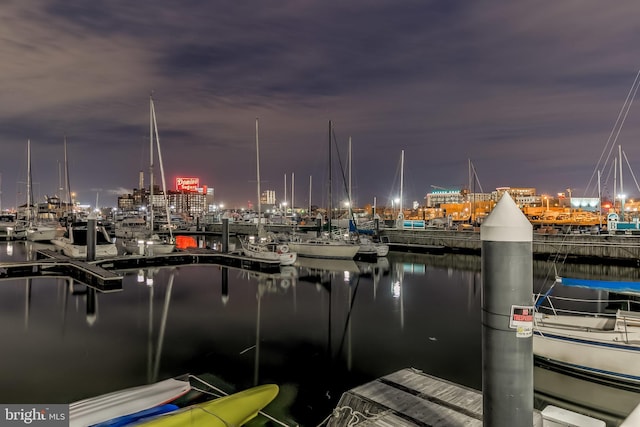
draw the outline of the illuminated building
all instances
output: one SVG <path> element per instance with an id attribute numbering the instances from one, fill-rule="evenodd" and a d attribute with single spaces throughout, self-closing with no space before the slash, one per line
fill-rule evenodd
<path id="1" fill-rule="evenodd" d="M 199 177 L 178 177 L 175 181 L 175 190 L 167 190 L 166 201 L 170 207 L 171 213 L 185 215 L 193 217 L 199 216 L 214 211 L 214 189 L 205 185 L 201 186 Z M 160 210 L 164 209 L 165 203 L 165 196 L 157 184 L 154 185 L 153 200 L 149 200 L 150 193 L 148 188 L 144 188 L 143 180 L 141 175 L 139 188 L 135 188 L 131 194 L 123 195 L 118 197 L 118 209 L 124 212 L 132 212 L 141 210 L 149 205 L 153 206 L 155 210 Z"/>

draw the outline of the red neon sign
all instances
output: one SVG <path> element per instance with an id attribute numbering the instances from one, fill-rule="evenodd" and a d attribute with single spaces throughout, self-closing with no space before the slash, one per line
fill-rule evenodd
<path id="1" fill-rule="evenodd" d="M 191 177 L 176 177 L 176 187 L 177 191 L 196 192 L 199 185 L 199 178 Z"/>

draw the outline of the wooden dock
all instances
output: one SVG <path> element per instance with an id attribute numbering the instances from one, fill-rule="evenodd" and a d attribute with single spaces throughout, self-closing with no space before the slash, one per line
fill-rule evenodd
<path id="1" fill-rule="evenodd" d="M 431 426 L 476 426 L 481 427 L 483 423 L 483 400 L 481 392 L 429 375 L 412 368 L 406 368 L 345 392 L 327 423 L 327 427 L 360 426 L 398 427 Z M 542 426 L 542 417 L 538 411 L 533 412 L 532 426 Z"/>
<path id="2" fill-rule="evenodd" d="M 52 276 L 53 275 L 69 277 L 96 289 L 101 292 L 110 292 L 122 290 L 122 275 L 117 273 L 118 270 L 159 266 L 167 266 L 197 264 L 215 264 L 223 266 L 267 273 L 273 273 L 281 271 L 279 262 L 258 260 L 235 254 L 226 254 L 207 249 L 195 249 L 179 251 L 164 255 L 147 256 L 127 255 L 92 261 L 71 258 L 52 250 L 44 249 L 37 251 L 37 260 L 6 263 L 0 263 L 0 279 L 9 279 L 27 277 Z"/>

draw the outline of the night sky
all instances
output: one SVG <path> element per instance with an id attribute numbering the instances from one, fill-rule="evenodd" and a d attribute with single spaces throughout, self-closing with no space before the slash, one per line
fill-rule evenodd
<path id="1" fill-rule="evenodd" d="M 2 208 L 14 207 L 26 201 L 27 139 L 31 140 L 34 193 L 38 200 L 58 192 L 65 135 L 71 188 L 82 203 L 115 206 L 117 196 L 137 188 L 139 171 L 149 169 L 149 95 L 153 93 L 166 178 L 172 184 L 176 176 L 199 177 L 201 183 L 214 188 L 217 202 L 233 208 L 256 202 L 255 118 L 260 120 L 261 186 L 283 197 L 285 175 L 289 200 L 293 173 L 296 205 L 307 206 L 310 175 L 313 204 L 327 205 L 329 119 L 333 122 L 338 151 L 333 153 L 333 169 L 346 169 L 348 138 L 352 138 L 352 191 L 355 204 L 389 205 L 400 192 L 400 158 L 404 149 L 403 205 L 420 202 L 433 187 L 459 188 L 469 185 L 469 160 L 477 172 L 476 191 L 490 191 L 500 186 L 536 187 L 539 193 L 554 194 L 572 188 L 574 196 L 593 196 L 595 170 L 613 183 L 609 165 L 620 144 L 632 168 L 640 168 L 640 114 L 632 105 L 620 133 L 613 128 L 640 67 L 638 0 L 609 2 L 582 0 L 519 2 L 492 1 L 294 0 L 270 1 L 111 1 L 5 0 L 0 11 L 0 119 Z M 623 182 L 629 198 L 640 193 L 630 175 Z M 344 183 L 333 178 L 334 196 L 339 201 Z M 603 183 L 604 191 L 613 191 L 613 184 Z"/>

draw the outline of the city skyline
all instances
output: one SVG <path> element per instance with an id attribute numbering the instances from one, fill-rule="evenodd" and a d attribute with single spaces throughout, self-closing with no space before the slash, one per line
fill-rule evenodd
<path id="1" fill-rule="evenodd" d="M 59 192 L 64 137 L 67 141 L 70 185 L 81 203 L 115 206 L 117 196 L 131 192 L 137 186 L 139 171 L 148 172 L 149 96 L 153 95 L 167 181 L 173 183 L 178 176 L 194 177 L 215 190 L 216 200 L 230 207 L 256 204 L 255 119 L 260 118 L 261 185 L 283 195 L 286 175 L 289 194 L 294 174 L 296 204 L 307 205 L 311 176 L 313 205 L 326 205 L 328 173 L 328 123 L 331 119 L 340 155 L 333 153 L 334 171 L 346 170 L 348 140 L 352 140 L 352 192 L 355 205 L 387 205 L 400 194 L 400 154 L 404 150 L 403 205 L 420 202 L 433 187 L 465 187 L 469 181 L 469 159 L 478 175 L 476 184 L 486 192 L 499 187 L 536 187 L 541 194 L 556 194 L 570 187 L 576 196 L 594 196 L 596 171 L 602 171 L 603 191 L 611 194 L 623 185 L 622 178 L 614 185 L 611 161 L 621 145 L 627 174 L 640 160 L 638 114 L 623 107 L 640 67 L 631 44 L 636 42 L 635 4 L 632 0 L 606 4 L 594 0 L 526 3 L 482 2 L 303 1 L 230 3 L 187 1 L 178 6 L 167 1 L 77 3 L 37 0 L 27 3 L 12 0 L 3 7 L 0 49 L 3 66 L 0 138 L 3 147 L 0 162 L 2 209 L 25 203 L 27 140 L 31 141 L 34 193 L 41 198 Z M 639 195 L 635 178 L 624 177 L 624 192 Z M 335 201 L 344 199 L 345 183 L 333 181 Z M 616 129 L 619 113 L 625 124 Z"/>

